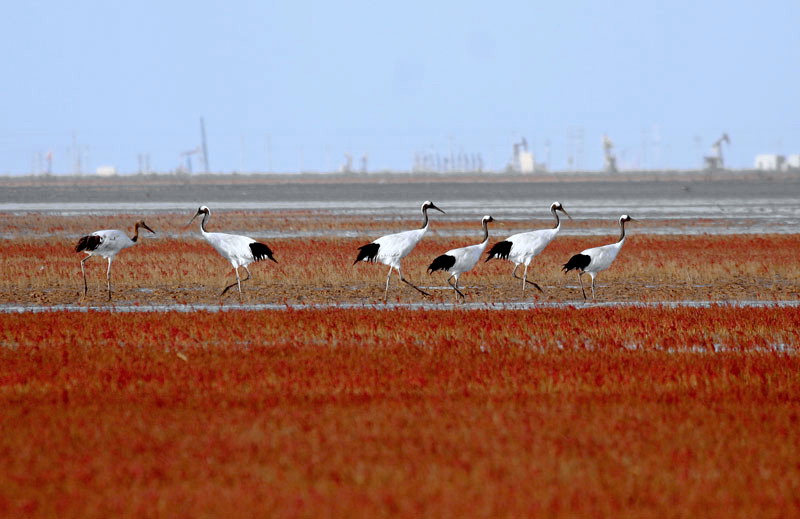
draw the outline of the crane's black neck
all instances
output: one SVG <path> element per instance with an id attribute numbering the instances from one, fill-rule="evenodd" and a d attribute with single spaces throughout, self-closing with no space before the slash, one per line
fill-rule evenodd
<path id="1" fill-rule="evenodd" d="M 625 221 L 624 219 L 620 219 L 620 231 L 621 229 L 620 236 L 618 242 L 622 242 L 625 238 Z"/>
<path id="2" fill-rule="evenodd" d="M 209 212 L 204 212 L 203 215 L 200 225 L 201 230 L 203 233 L 207 233 L 205 226 L 209 217 Z"/>
<path id="3" fill-rule="evenodd" d="M 482 222 L 483 232 L 484 234 L 482 242 L 483 243 L 487 242 L 489 238 L 488 227 L 488 220 L 483 220 Z"/>
<path id="4" fill-rule="evenodd" d="M 134 234 L 131 239 L 132 242 L 136 243 L 138 239 L 139 235 L 139 227 L 138 223 L 136 223 L 134 229 Z"/>
<path id="5" fill-rule="evenodd" d="M 428 208 L 429 207 L 423 207 L 422 211 L 424 218 L 423 223 L 421 227 L 421 229 L 425 229 L 428 225 L 429 221 L 428 212 L 427 214 Z"/>
<path id="6" fill-rule="evenodd" d="M 558 229 L 560 225 L 560 219 L 555 206 L 551 206 L 551 212 L 553 215 L 555 219 L 555 224 L 554 229 Z"/>

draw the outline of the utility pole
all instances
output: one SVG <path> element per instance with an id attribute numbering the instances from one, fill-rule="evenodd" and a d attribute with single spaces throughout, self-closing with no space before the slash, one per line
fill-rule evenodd
<path id="1" fill-rule="evenodd" d="M 209 167 L 208 152 L 204 119 L 202 116 L 200 120 L 201 140 L 202 154 L 204 173 L 209 173 Z"/>

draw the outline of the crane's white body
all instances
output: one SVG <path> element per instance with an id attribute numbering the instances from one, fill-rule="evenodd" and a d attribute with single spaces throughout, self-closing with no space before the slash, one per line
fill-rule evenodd
<path id="1" fill-rule="evenodd" d="M 111 300 L 110 274 L 112 261 L 119 252 L 127 248 L 134 246 L 138 241 L 138 236 L 139 228 L 142 227 L 153 233 L 155 233 L 142 221 L 137 221 L 134 226 L 134 234 L 133 238 L 128 237 L 126 233 L 120 230 L 112 229 L 96 231 L 88 235 L 81 237 L 76 248 L 76 252 L 84 252 L 87 256 L 80 261 L 84 284 L 84 298 L 87 294 L 88 290 L 84 264 L 91 256 L 99 256 L 107 259 L 108 264 L 106 274 L 108 299 Z"/>
<path id="2" fill-rule="evenodd" d="M 536 283 L 527 280 L 527 274 L 528 268 L 533 259 L 543 251 L 558 234 L 561 228 L 560 219 L 556 211 L 560 211 L 569 216 L 560 203 L 556 201 L 550 205 L 550 210 L 556 222 L 554 228 L 536 230 L 515 234 L 498 243 L 492 248 L 486 261 L 495 257 L 509 260 L 515 264 L 511 277 L 522 280 L 522 289 L 523 297 L 528 282 L 541 291 L 540 287 Z M 507 256 L 495 251 L 497 247 L 504 243 L 510 243 Z M 520 279 L 516 272 L 520 265 L 524 265 L 524 276 Z"/>
<path id="3" fill-rule="evenodd" d="M 512 242 L 512 246 L 509 255 L 508 260 L 516 264 L 516 266 L 523 265 L 527 268 L 530 264 L 534 257 L 541 253 L 547 246 L 557 235 L 561 228 L 560 221 L 557 227 L 550 229 L 544 229 L 515 234 L 509 237 L 504 241 Z"/>
<path id="4" fill-rule="evenodd" d="M 622 215 L 619 220 L 620 230 L 620 236 L 617 242 L 611 244 L 585 249 L 580 253 L 575 255 L 564 265 L 563 269 L 566 273 L 570 270 L 577 270 L 579 282 L 585 300 L 586 296 L 582 281 L 582 274 L 589 274 L 591 279 L 591 286 L 593 299 L 595 299 L 595 279 L 599 272 L 602 272 L 610 267 L 618 255 L 626 239 L 624 223 L 633 220 L 629 215 Z"/>
<path id="5" fill-rule="evenodd" d="M 359 253 L 354 263 L 361 261 L 381 263 L 390 267 L 387 275 L 385 287 L 384 300 L 387 300 L 392 270 L 396 270 L 401 281 L 411 286 L 424 295 L 430 295 L 404 278 L 401 269 L 401 260 L 413 250 L 429 229 L 429 218 L 427 212 L 431 208 L 443 213 L 443 211 L 430 201 L 425 201 L 420 208 L 424 218 L 422 228 L 386 235 L 378 238 L 370 243 L 359 248 Z"/>
<path id="6" fill-rule="evenodd" d="M 278 262 L 272 256 L 272 251 L 266 245 L 246 236 L 215 232 L 206 232 L 205 226 L 210 216 L 210 210 L 205 206 L 201 206 L 192 218 L 189 223 L 198 215 L 203 215 L 200 225 L 201 236 L 224 258 L 229 261 L 233 268 L 236 276 L 236 282 L 225 287 L 220 295 L 224 295 L 232 286 L 237 286 L 241 301 L 241 282 L 249 280 L 251 276 L 248 266 L 253 262 L 268 259 Z M 247 273 L 247 277 L 241 281 L 238 268 L 243 267 Z"/>
<path id="7" fill-rule="evenodd" d="M 473 269 L 479 260 L 485 249 L 488 243 L 488 238 L 481 243 L 447 251 L 444 255 L 452 256 L 456 259 L 455 264 L 446 271 L 451 273 L 457 285 L 459 276 L 464 273 Z"/>
<path id="8" fill-rule="evenodd" d="M 110 230 L 101 230 L 93 232 L 88 236 L 95 236 L 100 238 L 100 244 L 93 250 L 86 250 L 82 251 L 90 257 L 95 255 L 108 259 L 110 263 L 119 252 L 127 248 L 134 246 L 137 242 L 128 237 L 123 231 L 114 229 Z"/>
<path id="9" fill-rule="evenodd" d="M 375 257 L 375 261 L 391 267 L 400 272 L 400 261 L 411 252 L 422 239 L 429 229 L 429 222 L 423 228 L 396 233 L 383 236 L 371 242 L 379 245 L 378 253 Z"/>
<path id="10" fill-rule="evenodd" d="M 458 283 L 460 275 L 473 269 L 479 260 L 489 242 L 488 223 L 495 221 L 491 216 L 487 215 L 482 218 L 481 222 L 484 233 L 484 240 L 480 243 L 473 245 L 449 250 L 435 259 L 429 268 L 429 274 L 436 270 L 443 270 L 451 274 L 447 281 L 455 291 L 457 297 L 459 296 L 464 297 L 463 293 L 459 290 Z"/>
<path id="11" fill-rule="evenodd" d="M 250 248 L 250 244 L 256 243 L 256 240 L 245 236 L 214 232 L 207 232 L 201 227 L 201 234 L 206 241 L 223 257 L 229 261 L 234 269 L 241 267 L 247 267 L 256 260 Z"/>
<path id="12" fill-rule="evenodd" d="M 590 275 L 593 280 L 599 272 L 608 269 L 616 258 L 618 254 L 625 242 L 625 238 L 617 242 L 584 250 L 580 253 L 591 258 L 589 265 L 582 270 Z"/>

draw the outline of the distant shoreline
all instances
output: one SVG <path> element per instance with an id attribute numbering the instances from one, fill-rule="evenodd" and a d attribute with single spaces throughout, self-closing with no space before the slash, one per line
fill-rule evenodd
<path id="1" fill-rule="evenodd" d="M 499 183 L 623 182 L 679 181 L 683 182 L 746 181 L 760 180 L 765 181 L 791 181 L 800 179 L 800 171 L 764 171 L 748 169 L 710 171 L 701 170 L 625 171 L 612 174 L 596 171 L 555 172 L 528 174 L 498 172 L 470 173 L 426 173 L 404 172 L 348 173 L 264 173 L 160 174 L 125 174 L 109 176 L 85 175 L 0 175 L 0 187 L 99 186 L 149 185 L 153 186 L 204 185 L 316 184 L 343 183 L 470 183 L 474 182 Z"/>

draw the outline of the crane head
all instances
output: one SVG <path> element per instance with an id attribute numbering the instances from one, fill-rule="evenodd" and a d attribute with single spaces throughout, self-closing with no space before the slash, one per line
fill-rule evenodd
<path id="1" fill-rule="evenodd" d="M 626 222 L 635 221 L 633 218 L 626 214 L 623 214 L 620 218 L 620 222 Z"/>
<path id="2" fill-rule="evenodd" d="M 155 230 L 154 232 L 143 220 L 140 220 L 135 223 L 135 229 L 142 228 L 143 228 L 154 234 L 155 234 Z"/>
<path id="3" fill-rule="evenodd" d="M 443 210 L 437 207 L 433 202 L 429 201 L 425 201 L 422 205 L 421 210 L 424 214 L 428 209 L 434 209 L 444 214 L 447 214 Z"/>
<path id="4" fill-rule="evenodd" d="M 551 211 L 553 212 L 557 210 L 560 211 L 567 216 L 571 221 L 572 218 L 570 214 L 564 209 L 562 204 L 558 201 L 554 201 L 551 205 Z"/>
<path id="5" fill-rule="evenodd" d="M 210 209 L 206 206 L 200 206 L 197 211 L 192 217 L 188 223 L 184 226 L 184 228 L 189 226 L 197 216 L 202 214 L 205 215 L 209 215 L 210 213 Z"/>
<path id="6" fill-rule="evenodd" d="M 482 219 L 482 224 L 486 225 L 487 224 L 495 221 L 493 217 L 489 215 L 485 215 Z"/>

